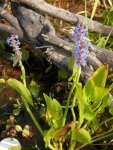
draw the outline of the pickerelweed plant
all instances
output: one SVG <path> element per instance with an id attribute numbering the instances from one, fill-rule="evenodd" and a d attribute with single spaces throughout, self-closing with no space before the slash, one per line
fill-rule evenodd
<path id="1" fill-rule="evenodd" d="M 11 37 L 7 38 L 7 41 L 6 41 L 9 46 L 13 48 L 12 49 L 15 54 L 13 61 L 13 62 L 17 64 L 18 63 L 20 67 L 22 75 L 21 73 L 21 81 L 19 81 L 13 78 L 7 79 L 9 80 L 0 79 L 0 83 L 4 83 L 6 84 L 17 91 L 20 95 L 22 99 L 26 109 L 32 119 L 39 131 L 42 136 L 43 136 L 44 133 L 36 119 L 33 114 L 31 110 L 30 111 L 30 106 L 34 107 L 32 106 L 34 106 L 31 93 L 30 92 L 26 86 L 26 78 L 25 69 L 22 63 L 22 55 L 20 51 L 20 43 L 17 35 L 12 35 Z"/>
<path id="2" fill-rule="evenodd" d="M 53 99 L 48 96 L 45 93 L 44 96 L 46 101 L 47 107 L 48 124 L 49 124 L 51 128 L 45 133 L 44 138 L 46 145 L 46 147 L 50 147 L 55 150 L 56 149 L 60 150 L 65 149 L 66 142 L 69 150 L 74 150 L 76 146 L 76 150 L 83 148 L 85 145 L 90 144 L 99 140 L 101 140 L 112 135 L 113 128 L 108 129 L 105 133 L 105 131 L 97 135 L 96 136 L 96 131 L 110 121 L 113 120 L 112 116 L 110 118 L 101 120 L 99 117 L 100 113 L 101 114 L 105 115 L 105 108 L 109 106 L 110 106 L 110 102 L 111 100 L 109 96 L 110 93 L 109 93 L 112 88 L 112 84 L 108 89 L 106 86 L 106 82 L 108 74 L 108 65 L 103 65 L 98 68 L 91 76 L 87 81 L 83 87 L 79 80 L 81 72 L 81 65 L 85 66 L 87 64 L 88 46 L 88 42 L 85 38 L 86 34 L 86 28 L 82 25 L 76 25 L 74 33 L 75 47 L 73 55 L 73 71 L 72 75 L 69 79 L 68 81 L 72 83 L 72 86 L 69 93 L 67 98 L 65 110 L 63 111 L 61 104 L 59 104 L 57 100 L 53 98 Z M 68 110 L 71 109 L 71 111 L 73 119 L 68 122 L 67 123 L 68 114 Z M 109 113 L 112 115 L 113 113 L 113 107 L 109 108 Z"/>
<path id="3" fill-rule="evenodd" d="M 65 149 L 74 150 L 76 146 L 76 150 L 80 149 L 86 145 L 108 137 L 112 135 L 113 128 L 112 127 L 106 131 L 96 135 L 96 131 L 100 128 L 108 124 L 113 119 L 112 114 L 113 116 L 113 107 L 109 107 L 111 99 L 110 98 L 110 91 L 112 88 L 112 84 L 110 87 L 106 87 L 106 82 L 108 74 L 108 65 L 103 65 L 98 68 L 91 76 L 87 81 L 83 87 L 81 82 L 79 80 L 81 72 L 81 65 L 85 66 L 87 63 L 88 48 L 88 44 L 85 38 L 86 34 L 86 30 L 83 25 L 79 25 L 75 27 L 74 35 L 75 45 L 73 56 L 74 61 L 72 74 L 68 81 L 71 82 L 72 86 L 69 93 L 66 102 L 65 110 L 62 106 L 56 99 L 50 97 L 45 94 L 44 95 L 47 107 L 46 115 L 48 124 L 51 128 L 49 130 L 43 131 L 41 127 L 29 107 L 34 107 L 33 103 L 32 96 L 26 84 L 26 80 L 25 69 L 22 63 L 22 55 L 20 51 L 20 43 L 17 36 L 13 35 L 7 39 L 7 44 L 12 47 L 15 54 L 14 62 L 18 63 L 21 69 L 22 74 L 21 77 L 21 81 L 12 78 L 5 80 L 0 78 L 0 83 L 6 84 L 17 91 L 20 95 L 22 99 L 26 109 L 36 126 L 40 133 L 43 137 L 45 142 L 45 146 L 50 148 L 52 150 L 61 150 Z M 100 113 L 105 115 L 105 110 L 106 106 L 108 108 L 111 115 L 111 117 L 107 119 L 100 119 L 99 117 Z M 71 110 L 72 120 L 67 121 L 69 109 Z"/>

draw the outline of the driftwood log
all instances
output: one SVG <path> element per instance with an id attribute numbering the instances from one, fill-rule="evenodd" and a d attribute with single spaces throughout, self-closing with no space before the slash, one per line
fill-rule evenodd
<path id="1" fill-rule="evenodd" d="M 7 20 L 12 26 L 5 25 L 1 23 L 0 24 L 0 31 L 8 32 L 11 34 L 18 34 L 18 36 L 30 45 L 31 49 L 35 55 L 37 57 L 39 52 L 40 53 L 42 57 L 46 58 L 46 59 L 60 68 L 64 69 L 67 71 L 69 71 L 68 67 L 68 63 L 72 53 L 73 47 L 74 49 L 74 44 L 72 40 L 68 41 L 60 38 L 56 35 L 55 30 L 48 18 L 44 16 L 44 14 L 48 14 L 48 15 L 58 19 L 61 19 L 73 25 L 80 24 L 84 24 L 85 18 L 86 17 L 76 14 L 75 14 L 60 8 L 58 8 L 49 4 L 43 0 L 18 0 L 18 3 L 11 1 L 11 7 L 13 15 L 8 14 L 3 8 L 0 8 L 0 13 L 1 17 Z M 105 63 L 105 64 L 109 64 L 110 68 L 113 68 L 113 52 L 96 46 L 92 44 L 93 50 L 90 46 L 89 49 L 88 64 L 92 65 L 95 69 L 101 65 Z M 113 27 L 111 26 L 107 26 L 100 23 L 99 22 L 88 19 L 88 27 L 89 31 L 93 32 L 102 33 L 103 35 L 107 35 L 111 32 L 110 36 L 112 36 L 113 38 Z M 91 73 L 90 69 L 87 67 L 83 68 L 82 69 L 82 75 L 88 77 Z"/>

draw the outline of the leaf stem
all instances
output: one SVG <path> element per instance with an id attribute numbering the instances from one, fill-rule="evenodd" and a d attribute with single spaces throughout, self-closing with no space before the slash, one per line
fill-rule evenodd
<path id="1" fill-rule="evenodd" d="M 103 125 L 104 124 L 112 120 L 113 120 L 113 117 L 110 118 L 104 121 L 99 125 L 97 129 Z"/>
<path id="2" fill-rule="evenodd" d="M 21 96 L 24 104 L 26 108 L 26 109 L 34 123 L 42 136 L 44 136 L 44 133 L 38 122 L 30 109 L 26 99 L 25 99 Z"/>
<path id="3" fill-rule="evenodd" d="M 63 120 L 62 125 L 65 125 L 65 123 L 68 111 L 69 106 L 71 99 L 71 97 L 76 86 L 76 83 L 80 82 L 79 81 L 80 76 L 81 72 L 81 67 L 76 67 L 74 68 L 73 69 L 73 73 L 71 77 L 70 76 L 69 81 L 73 80 L 73 84 L 70 91 L 67 99 L 66 108 L 64 112 Z M 73 101 L 73 106 L 71 106 L 72 108 L 72 113 L 75 121 L 74 109 L 73 111 L 74 102 Z"/>
<path id="4" fill-rule="evenodd" d="M 64 127 L 66 119 L 66 118 L 68 111 L 68 106 L 69 106 L 72 94 L 75 88 L 75 84 L 73 84 L 71 88 L 70 92 L 67 99 L 66 108 L 64 112 L 63 120 L 62 124 Z"/>
<path id="5" fill-rule="evenodd" d="M 26 78 L 25 69 L 22 63 L 22 60 L 19 60 L 19 63 L 22 74 L 22 80 L 25 87 L 26 87 Z"/>
<path id="6" fill-rule="evenodd" d="M 74 110 L 74 109 L 76 102 L 76 93 L 74 93 L 74 96 L 72 102 L 71 110 L 73 118 L 74 123 L 76 120 L 76 116 Z"/>

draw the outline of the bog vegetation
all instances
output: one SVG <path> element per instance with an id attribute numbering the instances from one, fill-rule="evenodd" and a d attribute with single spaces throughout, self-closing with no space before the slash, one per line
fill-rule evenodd
<path id="1" fill-rule="evenodd" d="M 18 35 L 14 34 L 9 35 L 4 33 L 2 33 L 0 44 L 1 52 L 4 50 L 6 54 L 10 54 L 7 58 L 15 72 L 11 71 L 10 76 L 7 72 L 8 66 L 4 70 L 4 66 L 0 68 L 1 77 L 0 80 L 1 88 L 5 87 L 9 87 L 14 90 L 8 100 L 11 101 L 11 107 L 9 112 L 10 106 L 7 101 L 7 110 L 5 105 L 0 109 L 7 111 L 5 115 L 1 115 L 1 140 L 7 137 L 16 138 L 20 141 L 22 147 L 18 146 L 8 148 L 11 150 L 16 149 L 14 150 L 27 149 L 22 145 L 25 140 L 29 142 L 30 138 L 33 141 L 30 146 L 30 149 L 39 149 L 44 150 L 37 144 L 37 140 L 41 140 L 45 149 L 58 150 L 71 150 L 88 149 L 108 149 L 112 146 L 113 128 L 113 79 L 112 67 L 107 64 L 103 64 L 97 68 L 95 68 L 91 65 L 87 63 L 89 50 L 94 51 L 92 44 L 93 43 L 97 46 L 108 49 L 108 51 L 112 51 L 113 47 L 113 38 L 110 36 L 112 31 L 109 32 L 109 35 L 105 36 L 100 33 L 93 33 L 88 30 L 87 17 L 94 19 L 101 20 L 102 23 L 108 26 L 113 26 L 113 2 L 110 0 L 105 1 L 93 0 L 92 6 L 93 8 L 89 15 L 87 5 L 89 2 L 85 0 L 83 4 L 85 13 L 86 21 L 82 24 L 78 24 L 73 27 L 64 23 L 60 23 L 61 27 L 58 26 L 59 23 L 55 19 L 53 25 L 56 28 L 57 32 L 62 32 L 61 28 L 68 29 L 71 34 L 74 45 L 68 65 L 70 72 L 58 68 L 49 62 L 44 68 L 44 72 L 40 72 L 36 73 L 37 69 L 32 70 L 32 64 L 29 63 L 31 57 L 29 48 L 27 44 L 19 40 Z M 87 66 L 92 70 L 90 77 L 83 79 L 81 77 L 83 70 L 82 69 Z M 24 124 L 20 121 L 24 111 L 24 114 L 29 114 L 30 118 Z M 102 3 L 105 9 L 100 16 L 97 9 L 103 9 L 99 7 Z M 46 75 L 50 75 L 51 81 L 46 83 L 45 82 Z M 15 98 L 14 94 L 15 90 L 19 95 Z M 52 78 L 56 77 L 56 78 L 53 84 Z M 39 133 L 42 138 L 38 139 Z M 63 32 L 63 37 L 66 38 L 66 36 Z M 11 7 L 9 3 L 7 7 Z M 35 139 L 33 139 L 35 135 L 37 135 Z M 53 4 L 50 0 L 48 2 Z M 51 74 L 55 71 L 55 74 Z M 40 84 L 41 81 L 43 84 Z"/>

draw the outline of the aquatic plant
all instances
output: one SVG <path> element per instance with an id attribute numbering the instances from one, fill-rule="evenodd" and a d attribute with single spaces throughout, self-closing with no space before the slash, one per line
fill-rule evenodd
<path id="1" fill-rule="evenodd" d="M 113 129 L 111 129 L 104 133 L 94 136 L 95 131 L 107 122 L 113 120 L 113 117 L 103 120 L 101 124 L 97 117 L 100 113 L 104 113 L 106 107 L 110 105 L 109 93 L 113 86 L 106 88 L 106 82 L 108 74 L 108 65 L 104 65 L 99 67 L 91 76 L 83 87 L 81 82 L 79 80 L 81 72 L 81 65 L 86 65 L 87 62 L 88 46 L 86 45 L 87 41 L 83 41 L 86 35 L 86 29 L 81 25 L 77 25 L 79 26 L 75 27 L 74 38 L 76 40 L 76 44 L 74 52 L 74 63 L 73 72 L 71 76 L 68 80 L 72 85 L 66 101 L 65 110 L 60 103 L 54 98 L 53 99 L 45 94 L 44 93 L 44 98 L 46 102 L 47 108 L 46 117 L 47 115 L 47 122 L 50 127 L 48 130 L 44 131 L 42 129 L 31 110 L 29 106 L 34 107 L 33 103 L 32 96 L 26 84 L 26 80 L 25 69 L 22 63 L 20 49 L 20 43 L 17 36 L 11 36 L 11 38 L 8 38 L 7 43 L 12 47 L 22 72 L 22 82 L 12 78 L 8 79 L 9 80 L 0 79 L 0 83 L 4 83 L 19 92 L 27 111 L 31 117 L 36 126 L 43 138 L 45 142 L 45 146 L 48 147 L 52 150 L 56 150 L 57 149 L 62 150 L 67 144 L 69 150 L 73 150 L 79 142 L 81 146 L 80 148 L 86 145 L 104 138 L 111 136 Z M 67 122 L 68 110 L 71 109 L 72 119 L 70 122 Z M 110 112 L 112 115 L 113 110 L 111 107 Z M 75 112 L 77 108 L 77 113 Z M 99 77 L 103 76 L 103 78 Z"/>
<path id="2" fill-rule="evenodd" d="M 30 111 L 30 106 L 29 106 L 30 104 L 33 108 L 34 107 L 33 100 L 32 101 L 32 96 L 29 90 L 26 86 L 26 78 L 25 69 L 22 63 L 22 56 L 20 50 L 20 42 L 17 35 L 12 35 L 12 36 L 7 38 L 7 44 L 11 47 L 12 47 L 13 50 L 15 54 L 15 58 L 16 60 L 19 64 L 22 74 L 21 76 L 22 82 L 15 79 L 11 78 L 6 81 L 2 79 L 1 82 L 5 83 L 11 87 L 12 88 L 16 90 L 20 95 L 22 99 L 27 111 L 32 119 L 37 128 L 42 136 L 44 135 L 42 134 L 44 134 L 42 129 L 41 128 L 41 127 L 36 119 L 33 114 L 31 110 Z"/>

